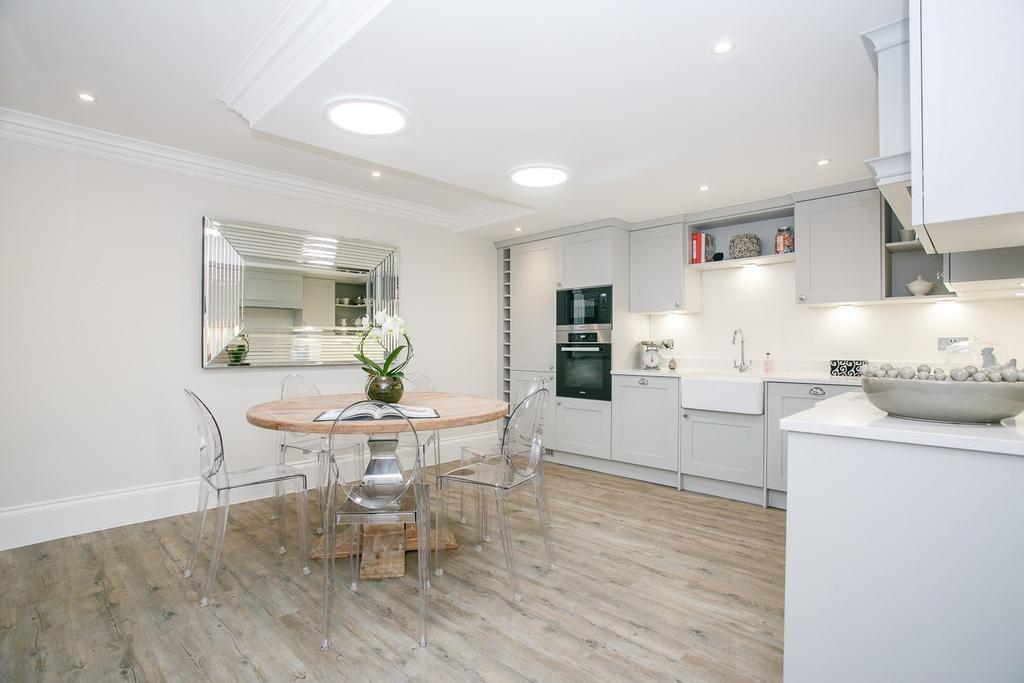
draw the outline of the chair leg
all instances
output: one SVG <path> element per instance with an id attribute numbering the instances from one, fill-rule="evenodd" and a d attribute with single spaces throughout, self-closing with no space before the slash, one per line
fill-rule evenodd
<path id="1" fill-rule="evenodd" d="M 304 481 L 300 479 L 297 482 L 298 493 L 297 498 L 297 504 L 300 551 L 299 549 L 300 561 L 300 567 L 303 574 L 308 576 L 311 572 L 309 566 L 309 533 L 307 516 L 308 512 L 308 496 Z"/>
<path id="2" fill-rule="evenodd" d="M 275 488 L 280 488 L 280 493 L 275 493 L 275 513 L 277 525 L 278 539 L 278 553 L 283 555 L 286 551 L 285 494 L 282 482 L 275 482 Z"/>
<path id="3" fill-rule="evenodd" d="M 541 526 L 549 570 L 556 571 L 557 567 L 554 560 L 550 532 L 551 525 L 546 494 L 544 487 L 542 474 L 538 474 L 534 480 L 534 486 L 540 524 Z"/>
<path id="4" fill-rule="evenodd" d="M 216 525 L 216 537 L 210 560 L 208 575 L 201 599 L 201 606 L 207 606 L 209 602 L 209 597 L 211 593 L 223 548 L 227 525 L 229 508 L 229 490 L 218 491 L 217 501 L 218 505 L 218 515 Z"/>
<path id="5" fill-rule="evenodd" d="M 482 486 L 474 486 L 475 501 L 476 505 L 476 537 L 475 552 L 481 552 L 484 541 L 484 518 L 486 514 L 485 503 L 485 496 Z"/>
<path id="6" fill-rule="evenodd" d="M 270 519 L 273 521 L 278 519 L 283 512 L 283 507 L 282 498 L 284 494 L 283 482 L 278 481 L 274 485 L 274 492 L 275 504 Z M 278 461 L 278 465 L 284 465 L 286 458 L 286 449 L 282 439 L 282 442 L 279 446 Z"/>
<path id="7" fill-rule="evenodd" d="M 325 533 L 324 540 L 325 544 L 323 558 L 324 568 L 322 636 L 321 649 L 330 649 L 331 618 L 334 588 L 334 554 L 336 527 L 331 512 L 333 508 L 335 496 L 333 482 L 327 487 L 325 503 L 322 516 Z"/>
<path id="8" fill-rule="evenodd" d="M 350 584 L 349 588 L 351 592 L 357 592 L 359 587 L 360 555 L 363 525 L 359 524 L 350 524 L 351 534 L 351 545 L 349 557 L 350 559 Z"/>
<path id="9" fill-rule="evenodd" d="M 200 488 L 198 502 L 195 517 L 195 524 L 189 558 L 183 575 L 187 578 L 192 576 L 192 572 L 198 553 L 201 542 L 203 529 L 204 528 L 209 498 L 209 486 L 206 481 L 201 479 L 199 484 Z"/>
<path id="10" fill-rule="evenodd" d="M 510 521 L 508 517 L 507 502 L 507 492 L 496 490 L 498 523 L 510 580 L 513 591 L 513 600 L 519 602 L 522 598 L 515 563 Z"/>
<path id="11" fill-rule="evenodd" d="M 427 610 L 428 590 L 430 583 L 430 569 L 429 565 L 430 543 L 429 516 L 430 512 L 429 499 L 425 483 L 422 487 L 421 501 L 418 501 L 417 520 L 418 539 L 426 539 L 418 541 L 417 552 L 418 569 L 420 643 L 421 647 L 426 647 L 427 621 Z"/>
<path id="12" fill-rule="evenodd" d="M 438 477 L 437 484 L 437 502 L 436 535 L 437 535 L 435 553 L 435 575 L 440 576 L 444 575 L 442 555 L 444 542 L 447 536 L 447 523 L 449 491 L 445 490 L 445 479 Z"/>

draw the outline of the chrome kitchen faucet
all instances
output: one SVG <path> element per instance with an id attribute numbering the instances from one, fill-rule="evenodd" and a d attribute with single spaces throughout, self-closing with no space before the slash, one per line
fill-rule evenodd
<path id="1" fill-rule="evenodd" d="M 734 366 L 740 373 L 747 371 L 750 367 L 750 363 L 746 362 L 745 358 L 744 339 L 744 334 L 742 329 L 738 328 L 733 332 L 732 345 L 735 347 L 738 335 L 740 342 L 740 359 L 738 364 L 734 359 Z"/>

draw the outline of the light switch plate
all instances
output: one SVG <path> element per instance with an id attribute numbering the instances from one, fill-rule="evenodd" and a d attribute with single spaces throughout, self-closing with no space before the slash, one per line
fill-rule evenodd
<path id="1" fill-rule="evenodd" d="M 938 337 L 937 344 L 938 351 L 945 351 L 954 344 L 962 342 L 968 341 L 968 337 L 964 336 L 958 337 Z"/>

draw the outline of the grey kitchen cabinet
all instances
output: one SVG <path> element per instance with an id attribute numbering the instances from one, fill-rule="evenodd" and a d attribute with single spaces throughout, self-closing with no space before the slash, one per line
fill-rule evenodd
<path id="1" fill-rule="evenodd" d="M 961 296 L 983 295 L 994 291 L 1001 293 L 1018 289 L 1020 282 L 1024 282 L 1024 247 L 1009 247 L 1005 248 L 955 252 L 948 255 L 948 270 L 946 280 L 949 288 Z"/>
<path id="2" fill-rule="evenodd" d="M 612 285 L 614 276 L 613 241 L 612 227 L 603 227 L 556 237 L 556 261 L 555 284 L 558 289 L 562 289 Z"/>
<path id="3" fill-rule="evenodd" d="M 611 460 L 677 472 L 679 447 L 679 402 L 680 396 L 679 379 L 671 377 L 658 377 L 614 375 L 612 382 L 612 439 Z"/>
<path id="4" fill-rule="evenodd" d="M 766 436 L 767 488 L 778 491 L 787 491 L 787 434 L 780 429 L 779 424 L 781 419 L 810 408 L 820 401 L 848 392 L 857 390 L 856 386 L 820 384 L 787 383 L 769 382 L 767 388 L 766 418 L 767 422 Z"/>
<path id="5" fill-rule="evenodd" d="M 633 313 L 699 312 L 701 304 L 701 280 L 699 271 L 686 267 L 686 228 L 683 223 L 668 225 L 632 231 L 629 236 L 629 265 L 630 288 L 629 310 Z"/>
<path id="6" fill-rule="evenodd" d="M 555 397 L 555 422 L 556 426 L 554 448 L 560 451 L 598 458 L 611 459 L 611 402 L 605 401 Z"/>
<path id="7" fill-rule="evenodd" d="M 543 442 L 546 448 L 553 448 L 557 441 L 557 433 L 555 407 L 556 409 L 556 377 L 554 373 L 550 373 L 510 370 L 511 388 L 510 398 L 512 402 L 510 410 L 514 409 L 516 403 L 524 398 L 524 390 L 532 379 L 536 377 L 544 377 L 548 383 L 548 394 L 543 415 Z"/>
<path id="8" fill-rule="evenodd" d="M 322 327 L 332 327 L 336 326 L 335 287 L 334 281 L 318 278 L 303 277 L 302 288 L 302 324 L 307 326 Z"/>
<path id="9" fill-rule="evenodd" d="M 880 301 L 883 297 L 882 261 L 883 257 L 883 238 L 881 193 L 876 189 L 862 191 L 797 202 L 794 209 L 797 298 L 799 304 L 837 304 L 851 302 Z"/>
<path id="10" fill-rule="evenodd" d="M 244 305 L 253 307 L 272 308 L 299 309 L 303 308 L 303 278 L 301 274 L 268 269 L 252 268 L 246 268 L 244 286 Z"/>
<path id="11" fill-rule="evenodd" d="M 764 480 L 764 415 L 756 415 L 699 410 L 684 408 L 682 412 L 682 445 L 680 453 L 680 471 L 685 474 L 760 487 Z"/>
<path id="12" fill-rule="evenodd" d="M 540 372 L 551 372 L 555 371 L 556 343 L 555 337 L 556 305 L 555 295 L 556 237 L 512 246 L 510 250 L 510 353 L 509 368 L 513 370 Z"/>

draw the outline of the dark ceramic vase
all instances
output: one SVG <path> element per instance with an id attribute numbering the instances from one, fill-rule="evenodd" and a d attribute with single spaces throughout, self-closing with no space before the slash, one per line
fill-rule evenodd
<path id="1" fill-rule="evenodd" d="M 401 378 L 395 377 L 391 377 L 371 376 L 368 381 L 365 390 L 367 397 L 371 400 L 381 401 L 387 403 L 398 403 L 403 395 L 404 391 L 404 386 Z"/>

